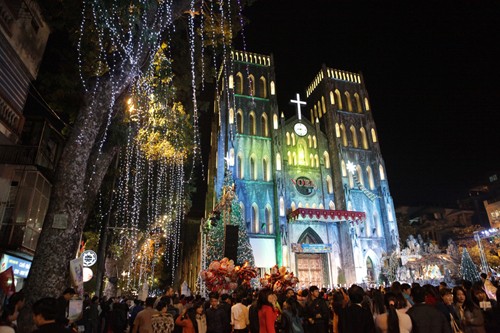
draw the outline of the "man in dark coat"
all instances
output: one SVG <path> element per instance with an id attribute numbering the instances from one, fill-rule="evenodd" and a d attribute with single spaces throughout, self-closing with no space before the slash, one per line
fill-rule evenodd
<path id="1" fill-rule="evenodd" d="M 425 297 L 426 293 L 424 288 L 416 288 L 412 290 L 412 294 L 415 305 L 408 309 L 407 313 L 412 320 L 413 332 L 418 333 L 451 333 L 451 328 L 445 315 L 432 305 L 425 303 Z"/>
<path id="2" fill-rule="evenodd" d="M 349 288 L 348 293 L 350 300 L 350 304 L 344 309 L 340 311 L 338 326 L 339 330 L 339 333 L 375 333 L 375 327 L 373 317 L 370 311 L 361 306 L 364 296 L 364 291 L 361 287 L 354 285 Z"/>
<path id="3" fill-rule="evenodd" d="M 67 315 L 68 310 L 69 306 L 69 302 L 71 299 L 76 293 L 74 289 L 70 287 L 64 290 L 62 295 L 57 299 L 56 307 L 57 311 L 57 315 L 56 320 L 59 323 L 64 326 L 67 326 L 72 323 L 68 320 Z"/>
<path id="4" fill-rule="evenodd" d="M 48 298 L 43 298 L 34 303 L 32 308 L 33 314 L 33 319 L 35 324 L 38 328 L 32 333 L 70 333 L 70 330 L 65 328 L 62 323 L 56 322 L 56 320 L 58 317 L 58 302 L 55 298 L 47 297 Z"/>
<path id="5" fill-rule="evenodd" d="M 320 292 L 318 286 L 312 286 L 309 288 L 310 298 L 311 301 L 307 303 L 306 307 L 307 311 L 307 316 L 309 331 L 319 333 L 324 333 L 328 332 L 329 310 L 327 305 L 324 299 L 320 297 Z"/>
<path id="6" fill-rule="evenodd" d="M 219 305 L 218 296 L 217 294 L 210 294 L 210 308 L 206 309 L 207 333 L 224 333 L 229 321 L 225 312 Z"/>

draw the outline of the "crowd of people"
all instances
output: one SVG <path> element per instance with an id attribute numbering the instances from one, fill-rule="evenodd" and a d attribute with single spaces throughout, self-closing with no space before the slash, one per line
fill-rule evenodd
<path id="1" fill-rule="evenodd" d="M 82 315 L 74 321 L 67 317 L 68 302 L 76 292 L 71 288 L 66 289 L 59 298 L 44 298 L 33 304 L 33 319 L 38 328 L 35 332 L 68 333 L 71 328 L 88 333 L 300 333 L 462 333 L 500 333 L 500 307 L 497 302 L 500 298 L 500 289 L 486 274 L 482 274 L 482 281 L 475 283 L 465 281 L 451 289 L 443 282 L 437 286 L 394 282 L 390 287 L 371 288 L 366 290 L 357 285 L 329 290 L 315 286 L 299 290 L 290 288 L 278 293 L 268 288 L 258 290 L 238 289 L 231 295 L 213 292 L 207 297 L 177 295 L 170 286 L 162 297 L 149 297 L 144 301 L 124 297 L 103 299 L 85 297 Z M 22 291 L 11 296 L 1 315 L 0 333 L 15 333 L 17 316 L 24 303 Z"/>

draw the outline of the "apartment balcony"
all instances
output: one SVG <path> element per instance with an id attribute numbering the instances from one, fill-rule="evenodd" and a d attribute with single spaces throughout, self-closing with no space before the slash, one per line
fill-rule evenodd
<path id="1" fill-rule="evenodd" d="M 20 139 L 23 127 L 25 120 L 23 114 L 17 111 L 12 108 L 0 97 L 0 133 L 7 138 L 7 140 L 14 144 L 18 143 Z"/>

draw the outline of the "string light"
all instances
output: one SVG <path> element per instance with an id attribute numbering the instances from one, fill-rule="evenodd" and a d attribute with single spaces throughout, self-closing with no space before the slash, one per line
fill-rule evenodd
<path id="1" fill-rule="evenodd" d="M 165 0 L 151 3 L 145 0 L 133 0 L 125 8 L 117 1 L 83 0 L 77 45 L 79 75 L 89 104 L 84 122 L 104 122 L 91 135 L 101 135 L 95 140 L 97 153 L 94 162 L 88 166 L 90 176 L 84 188 L 84 195 L 88 192 L 94 178 L 120 96 L 128 92 L 134 99 L 130 106 L 131 114 L 126 146 L 119 156 L 120 175 L 118 179 L 115 199 L 110 203 L 108 214 L 112 213 L 112 207 L 116 208 L 115 225 L 119 231 L 118 244 L 131 255 L 127 271 L 131 274 L 124 274 L 127 288 L 139 289 L 142 283 L 150 281 L 154 283 L 154 274 L 157 269 L 157 258 L 162 254 L 166 265 L 170 266 L 173 280 L 178 264 L 180 251 L 179 247 L 182 223 L 185 213 L 186 155 L 181 152 L 168 158 L 151 159 L 143 150 L 137 139 L 138 130 L 156 131 L 168 135 L 160 125 L 148 123 L 156 89 L 146 80 L 154 68 L 154 58 L 166 32 L 167 39 L 165 52 L 171 60 L 171 33 L 176 31 L 173 22 L 173 0 Z M 217 69 L 214 1 L 210 1 L 209 15 L 201 8 L 199 27 L 201 31 L 201 71 L 197 74 L 195 57 L 197 53 L 196 38 L 196 15 L 189 15 L 188 20 L 192 94 L 192 128 L 193 162 L 189 180 L 193 177 L 195 166 L 200 162 L 203 173 L 199 127 L 197 76 L 201 74 L 202 90 L 205 82 L 205 29 L 211 22 L 212 34 L 213 64 Z M 231 61 L 226 43 L 232 38 L 230 1 L 220 0 L 218 11 L 222 46 L 225 89 L 229 97 L 228 80 L 228 65 Z M 167 91 L 161 100 L 154 101 L 155 111 L 166 118 L 175 113 L 172 105 L 173 91 Z M 88 144 L 89 132 L 78 133 L 77 142 L 81 145 Z M 99 198 L 100 224 L 102 228 L 102 197 Z M 173 147 L 183 146 L 177 136 L 173 140 Z M 190 12 L 196 13 L 195 0 L 190 1 Z M 141 209 L 144 204 L 148 204 L 144 218 Z M 141 232 L 142 222 L 146 222 L 145 233 Z M 219 101 L 219 88 L 216 84 L 216 96 Z M 165 90 L 173 90 L 171 86 L 165 85 Z M 86 44 L 86 40 L 93 41 L 94 45 Z M 229 28 L 229 36 L 226 32 L 225 23 Z M 239 12 L 241 16 L 241 5 L 238 0 Z M 86 77 L 88 72 L 92 80 Z"/>

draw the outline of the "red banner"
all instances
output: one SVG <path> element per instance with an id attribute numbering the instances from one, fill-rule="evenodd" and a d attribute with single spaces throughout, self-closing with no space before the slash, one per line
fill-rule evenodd
<path id="1" fill-rule="evenodd" d="M 9 297 L 15 292 L 14 275 L 12 267 L 9 267 L 8 269 L 3 272 L 0 273 L 0 288 L 2 289 L 3 293 L 7 295 Z"/>

